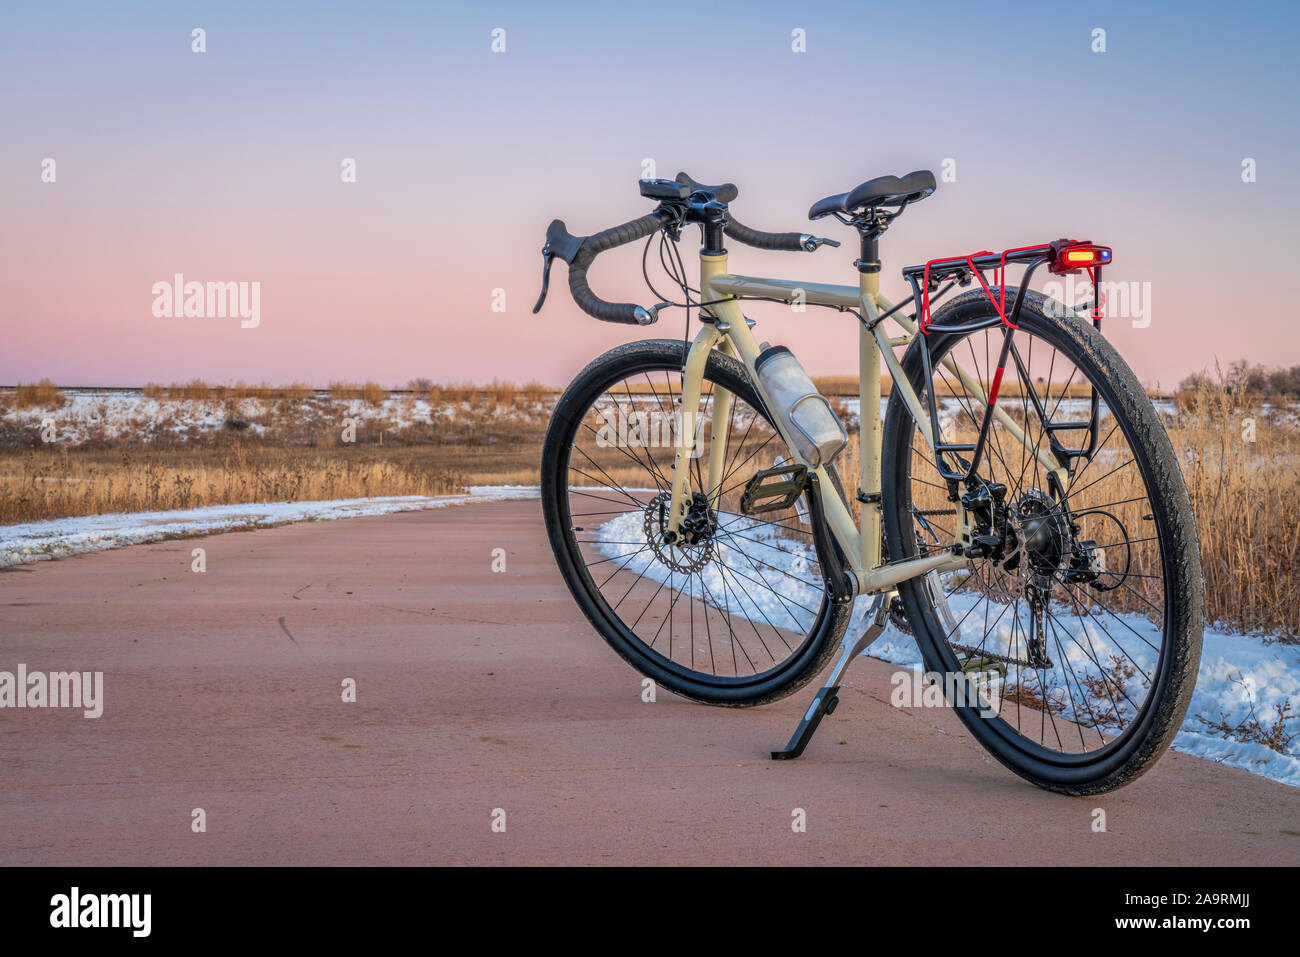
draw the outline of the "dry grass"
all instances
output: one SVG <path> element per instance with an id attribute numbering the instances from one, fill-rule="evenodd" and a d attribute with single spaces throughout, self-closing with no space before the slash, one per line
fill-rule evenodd
<path id="1" fill-rule="evenodd" d="M 31 429 L 0 431 L 0 523 L 78 514 L 288 498 L 438 493 L 469 484 L 537 484 L 546 419 L 544 402 L 555 393 L 540 383 L 491 385 L 412 383 L 412 398 L 422 397 L 438 408 L 455 405 L 455 416 L 396 430 L 388 420 L 362 425 L 355 445 L 339 444 L 339 412 L 307 386 L 219 387 L 195 382 L 151 389 L 159 399 L 185 395 L 208 399 L 269 396 L 282 400 L 252 421 L 265 431 L 261 437 L 233 427 L 213 433 L 167 435 L 147 444 L 137 436 L 102 437 L 74 450 L 42 445 Z M 1260 399 L 1205 382 L 1177 397 L 1178 412 L 1165 423 L 1180 459 L 1197 519 L 1205 574 L 1207 619 L 1226 626 L 1288 636 L 1300 634 L 1300 429 L 1294 425 L 1294 404 L 1265 410 Z M 1135 468 L 1103 477 L 1087 496 L 1094 502 L 1120 502 L 1137 494 Z M 19 408 L 60 401 L 57 388 L 47 381 L 9 394 Z M 857 431 L 836 464 L 851 499 L 857 484 Z M 1113 509 L 1130 529 L 1150 528 L 1138 502 Z M 373 400 L 384 389 L 335 383 L 338 395 Z M 1132 570 L 1145 574 L 1158 570 L 1158 555 L 1139 549 Z M 1136 586 L 1125 607 L 1136 612 L 1157 595 Z M 613 453 L 606 464 L 618 478 L 628 459 Z M 505 404 L 528 414 L 502 416 Z"/>
<path id="2" fill-rule="evenodd" d="M 440 387 L 441 399 L 446 402 L 455 403 L 473 402 L 479 395 L 479 389 L 470 382 L 460 382 L 452 383 Z"/>
<path id="3" fill-rule="evenodd" d="M 237 443 L 228 449 L 136 454 L 129 452 L 34 450 L 0 464 L 0 524 L 77 515 L 193 508 L 201 506 L 253 502 L 305 501 L 374 496 L 447 494 L 462 491 L 466 483 L 460 475 L 411 450 L 394 450 L 380 457 L 370 449 L 352 451 L 269 449 Z"/>
<path id="4" fill-rule="evenodd" d="M 494 379 L 486 389 L 489 399 L 499 407 L 512 407 L 515 403 L 518 391 L 514 383 Z"/>
<path id="5" fill-rule="evenodd" d="M 397 429 L 391 419 L 381 416 L 358 425 L 353 443 L 342 440 L 343 409 L 330 399 L 279 400 L 248 420 L 230 408 L 225 429 L 176 430 L 174 410 L 165 410 L 148 439 L 139 430 L 114 438 L 100 428 L 78 447 L 41 443 L 36 425 L 0 431 L 0 525 L 75 515 L 262 501 L 308 500 L 386 495 L 443 494 L 459 491 L 469 484 L 538 484 L 540 449 L 547 421 L 544 409 L 529 415 L 508 415 L 473 388 L 471 408 L 450 417 Z M 364 386 L 342 393 L 365 397 Z"/>
<path id="6" fill-rule="evenodd" d="M 1241 687 L 1243 699 L 1250 701 L 1248 713 L 1243 720 L 1235 722 L 1222 712 L 1217 720 L 1210 720 L 1199 714 L 1195 715 L 1196 720 L 1217 735 L 1242 743 L 1257 743 L 1283 754 L 1288 754 L 1291 743 L 1300 735 L 1290 729 L 1300 716 L 1295 712 L 1290 697 L 1274 705 L 1274 714 L 1261 720 L 1256 710 L 1251 690 L 1245 683 L 1241 675 L 1232 676 L 1233 683 Z"/>
<path id="7" fill-rule="evenodd" d="M 859 381 L 856 375 L 828 375 L 824 376 L 812 376 L 813 382 L 821 393 L 827 396 L 843 396 L 850 397 L 859 395 Z M 891 384 L 888 377 L 882 376 L 882 392 L 887 395 Z"/>
<path id="8" fill-rule="evenodd" d="M 283 386 L 273 386 L 265 382 L 258 385 L 248 385 L 241 381 L 231 385 L 219 385 L 209 384 L 200 379 L 194 379 L 187 383 L 174 383 L 165 386 L 158 383 L 147 383 L 141 391 L 145 397 L 161 401 L 238 401 L 249 398 L 268 400 L 284 399 L 298 401 L 315 396 L 315 387 L 304 383 L 294 383 Z"/>
<path id="9" fill-rule="evenodd" d="M 483 403 L 503 409 L 525 409 L 546 401 L 558 394 L 555 389 L 534 380 L 520 387 L 511 381 L 493 379 L 490 383 L 481 387 L 467 381 L 443 384 L 433 383 L 426 380 L 414 380 L 410 386 L 411 393 L 424 398 L 430 405 L 437 406 L 444 404 L 468 404 L 472 409 Z"/>
<path id="10" fill-rule="evenodd" d="M 474 404 L 485 397 L 504 409 L 547 401 L 558 393 L 556 389 L 534 380 L 520 387 L 513 382 L 494 379 L 483 387 L 467 381 L 442 384 L 423 377 L 411 380 L 404 391 L 436 406 L 445 402 Z M 165 384 L 150 382 L 141 390 L 145 397 L 161 401 L 239 401 L 245 399 L 280 400 L 285 399 L 299 401 L 317 395 L 316 387 L 303 383 L 275 386 L 265 382 L 258 385 L 248 385 L 241 381 L 231 385 L 210 384 L 200 378 L 188 382 Z M 335 380 L 324 390 L 336 401 L 363 400 L 373 405 L 380 405 L 394 392 L 372 381 L 362 384 Z M 45 379 L 37 386 L 19 386 L 30 405 L 46 404 L 59 394 L 54 384 Z"/>
<path id="11" fill-rule="evenodd" d="M 389 390 L 372 381 L 367 381 L 364 385 L 342 382 L 331 382 L 328 387 L 329 396 L 336 401 L 362 400 L 371 405 L 376 406 L 381 405 L 391 394 Z"/>
<path id="12" fill-rule="evenodd" d="M 1267 415 L 1258 400 L 1207 384 L 1180 397 L 1176 414 L 1166 417 L 1165 426 L 1179 460 L 1197 522 L 1204 571 L 1206 620 L 1242 631 L 1258 630 L 1294 640 L 1300 632 L 1300 522 L 1300 436 L 1291 420 L 1293 405 L 1277 415 Z M 1075 474 L 1074 508 L 1103 507 L 1119 520 L 1128 534 L 1120 533 L 1109 517 L 1095 514 L 1082 517 L 1080 539 L 1093 539 L 1106 546 L 1108 568 L 1117 569 L 1124 553 L 1112 543 L 1131 541 L 1131 575 L 1119 590 L 1106 594 L 1107 609 L 1153 615 L 1162 604 L 1161 563 L 1148 501 L 1137 469 L 1129 463 L 1131 452 L 1120 432 L 1105 443 L 1110 427 L 1103 424 L 1098 458 Z M 914 483 L 914 494 L 922 509 L 951 509 L 943 489 Z M 995 479 L 1012 485 L 1022 461 L 1015 448 L 1002 448 L 1012 474 L 1010 483 L 991 454 Z M 842 475 L 857 477 L 857 435 L 839 465 Z M 967 418 L 962 428 L 946 430 L 948 441 L 974 441 L 976 432 Z M 1045 477 L 1028 475 L 1024 485 L 1046 488 Z M 929 450 L 917 437 L 914 455 L 930 458 Z M 935 519 L 935 525 L 948 532 L 947 519 Z M 1011 405 L 1012 418 L 1021 419 L 1020 411 Z M 1069 433 L 1068 442 L 1081 438 L 1080 433 Z"/>
<path id="13" fill-rule="evenodd" d="M 37 383 L 26 385 L 20 383 L 16 386 L 14 400 L 15 407 L 19 409 L 32 408 L 43 408 L 56 409 L 62 407 L 66 401 L 66 397 L 50 379 L 44 378 Z"/>
<path id="14" fill-rule="evenodd" d="M 1207 617 L 1247 630 L 1281 631 L 1288 636 L 1300 635 L 1300 503 L 1300 433 L 1293 422 L 1266 415 L 1259 400 L 1207 385 L 1180 397 L 1181 412 L 1169 432 L 1183 460 L 1183 468 L 1197 519 L 1206 583 Z"/>
<path id="15" fill-rule="evenodd" d="M 859 381 L 857 376 L 840 375 L 812 376 L 814 383 L 820 392 L 829 397 L 857 397 L 859 393 Z M 1085 397 L 1089 391 L 1086 385 L 1075 383 L 1052 383 L 1049 393 L 1056 397 L 1064 392 L 1068 397 Z M 1022 385 L 1018 379 L 1009 377 L 1002 382 L 1001 394 L 1008 396 L 1018 396 L 1022 394 Z M 935 394 L 939 397 L 947 397 L 964 394 L 960 386 L 943 381 Z M 892 379 L 882 372 L 881 391 L 886 398 L 892 391 Z M 1049 390 L 1049 386 L 1040 379 L 1037 387 L 1040 393 Z"/>

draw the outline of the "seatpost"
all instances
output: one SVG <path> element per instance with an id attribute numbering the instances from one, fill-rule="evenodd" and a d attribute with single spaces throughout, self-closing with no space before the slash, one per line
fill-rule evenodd
<path id="1" fill-rule="evenodd" d="M 861 274 L 878 274 L 881 270 L 878 246 L 879 237 L 888 226 L 890 217 L 882 211 L 873 208 L 853 220 L 852 224 L 858 229 L 860 237 L 860 258 L 853 263 Z"/>
<path id="2" fill-rule="evenodd" d="M 881 450 L 882 444 L 880 347 L 873 330 L 864 325 L 859 328 L 860 414 L 860 442 L 858 490 L 857 499 L 860 504 L 860 556 L 863 569 L 870 573 L 883 563 L 881 540 Z M 877 314 L 875 303 L 879 294 L 881 265 L 878 247 L 879 236 L 887 228 L 888 218 L 875 208 L 853 222 L 860 234 L 860 257 L 854 264 L 860 274 L 860 293 L 867 319 L 874 319 Z"/>
<path id="3" fill-rule="evenodd" d="M 854 264 L 861 274 L 878 274 L 881 270 L 881 263 L 879 258 L 878 245 L 879 233 L 873 229 L 869 231 L 863 230 L 860 234 L 860 257 Z"/>
<path id="4" fill-rule="evenodd" d="M 859 341 L 860 407 L 858 501 L 860 505 L 860 557 L 863 569 L 870 574 L 883 562 L 880 533 L 882 476 L 881 459 L 882 437 L 881 404 L 881 350 L 874 331 L 860 324 Z M 877 313 L 875 304 L 880 288 L 880 263 L 875 262 L 875 271 L 860 267 L 860 294 L 867 317 L 874 318 Z M 864 259 L 866 242 L 864 238 Z"/>

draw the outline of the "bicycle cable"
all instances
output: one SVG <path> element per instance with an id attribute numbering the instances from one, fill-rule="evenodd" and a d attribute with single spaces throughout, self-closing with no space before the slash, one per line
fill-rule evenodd
<path id="1" fill-rule="evenodd" d="M 672 239 L 664 229 L 659 235 L 660 241 L 659 253 L 661 268 L 681 289 L 685 302 L 676 302 L 666 297 L 656 289 L 649 276 L 647 263 L 649 248 L 655 237 L 651 234 L 643 248 L 642 263 L 643 278 L 652 294 L 661 302 L 665 302 L 669 308 L 682 308 L 687 309 L 685 341 L 689 341 L 690 308 L 701 309 L 708 306 L 725 302 L 738 301 L 743 297 L 733 296 L 703 301 L 692 298 L 692 293 L 697 294 L 701 291 L 689 285 L 683 258 L 680 253 L 677 239 Z M 868 322 L 859 311 L 850 307 L 824 303 L 804 303 L 854 315 L 865 328 L 870 330 L 906 303 L 905 302 L 893 308 L 873 322 Z M 791 305 L 788 300 L 772 297 L 744 296 L 745 301 L 764 302 Z M 667 247 L 670 242 L 673 257 L 667 257 Z M 676 265 L 671 261 L 676 258 Z"/>

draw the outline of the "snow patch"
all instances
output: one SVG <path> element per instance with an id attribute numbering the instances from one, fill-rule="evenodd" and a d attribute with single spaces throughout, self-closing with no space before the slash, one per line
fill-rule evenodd
<path id="1" fill-rule="evenodd" d="M 371 516 L 481 502 L 539 498 L 539 489 L 534 486 L 470 486 L 467 494 L 440 496 L 403 496 L 360 498 L 326 501 L 259 503 L 209 506 L 192 509 L 80 516 L 0 527 L 0 567 L 20 564 L 172 538 L 206 535 L 238 528 L 266 527 L 301 521 L 316 521 Z"/>

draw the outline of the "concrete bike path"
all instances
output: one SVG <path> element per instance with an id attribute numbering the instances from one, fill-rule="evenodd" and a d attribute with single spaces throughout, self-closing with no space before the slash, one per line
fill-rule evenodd
<path id="1" fill-rule="evenodd" d="M 536 501 L 477 505 L 170 541 L 18 567 L 0 573 L 0 671 L 104 671 L 104 715 L 94 720 L 64 709 L 0 709 L 0 864 L 1011 864 L 1300 863 L 1300 790 L 1174 752 L 1136 784 L 1102 798 L 1073 799 L 1038 791 L 987 758 L 947 709 L 899 711 L 887 703 L 892 665 L 864 658 L 851 667 L 839 707 L 799 761 L 771 762 L 767 751 L 784 744 L 813 690 L 760 709 L 734 710 L 695 706 L 661 690 L 655 703 L 642 703 L 640 678 L 608 649 L 582 618 L 555 570 Z M 194 547 L 206 549 L 206 573 L 190 571 Z M 505 549 L 506 572 L 492 572 L 493 549 Z M 356 703 L 341 700 L 347 678 L 356 681 Z M 804 810 L 806 832 L 791 829 L 796 808 Z M 195 808 L 203 809 L 206 831 L 191 827 Z M 1094 831 L 1097 807 L 1105 810 L 1105 832 Z"/>

